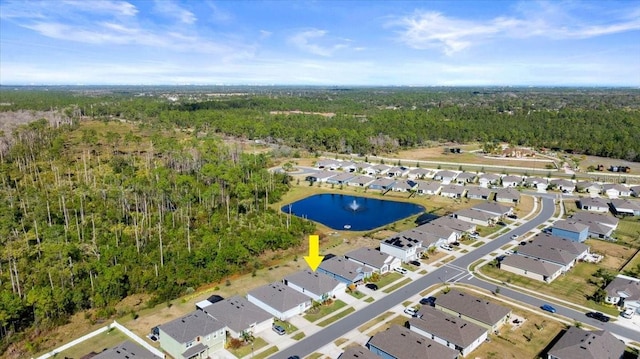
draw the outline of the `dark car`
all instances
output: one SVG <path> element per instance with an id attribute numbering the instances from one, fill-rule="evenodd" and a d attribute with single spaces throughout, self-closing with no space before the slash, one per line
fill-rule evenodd
<path id="1" fill-rule="evenodd" d="M 519 217 L 515 214 L 511 214 L 507 216 L 508 218 L 512 219 L 516 219 Z"/>
<path id="2" fill-rule="evenodd" d="M 372 283 L 368 283 L 364 286 L 374 291 L 378 290 L 378 286 L 376 284 Z"/>
<path id="3" fill-rule="evenodd" d="M 460 246 L 460 243 L 458 242 L 454 242 L 450 244 L 453 246 Z"/>
<path id="4" fill-rule="evenodd" d="M 274 325 L 272 328 L 274 332 L 275 332 L 280 335 L 284 335 L 286 334 L 286 330 L 281 326 L 277 325 Z"/>
<path id="5" fill-rule="evenodd" d="M 426 298 L 422 298 L 419 303 L 422 305 L 436 306 L 435 305 L 436 298 L 434 297 L 424 297 Z"/>
<path id="6" fill-rule="evenodd" d="M 415 260 L 411 261 L 409 263 L 415 266 L 421 266 L 421 263 L 419 261 Z"/>
<path id="7" fill-rule="evenodd" d="M 551 313 L 556 313 L 556 309 L 552 306 L 548 304 L 545 304 L 540 307 L 543 310 L 547 311 Z"/>
<path id="8" fill-rule="evenodd" d="M 600 321 L 603 322 L 607 322 L 609 321 L 609 317 L 600 312 L 589 312 L 585 314 L 587 315 L 586 316 Z"/>
<path id="9" fill-rule="evenodd" d="M 287 359 L 300 359 L 300 357 L 296 355 L 292 356 L 291 356 Z"/>

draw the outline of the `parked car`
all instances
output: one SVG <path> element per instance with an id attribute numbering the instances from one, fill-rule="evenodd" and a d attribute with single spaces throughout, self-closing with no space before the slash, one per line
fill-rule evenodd
<path id="1" fill-rule="evenodd" d="M 600 312 L 589 312 L 585 314 L 587 315 L 586 316 L 600 321 L 603 322 L 607 322 L 609 321 L 609 317 Z"/>
<path id="2" fill-rule="evenodd" d="M 378 290 L 378 286 L 376 284 L 372 283 L 368 283 L 364 286 L 367 288 L 371 290 L 376 291 Z"/>
<path id="3" fill-rule="evenodd" d="M 551 313 L 556 313 L 556 309 L 552 306 L 548 304 L 545 304 L 540 307 L 541 309 Z"/>
<path id="4" fill-rule="evenodd" d="M 448 251 L 452 251 L 454 249 L 450 246 L 445 244 L 441 245 L 440 244 L 440 248 Z"/>
<path id="5" fill-rule="evenodd" d="M 286 331 L 282 326 L 278 325 L 273 325 L 272 330 L 278 334 L 281 335 L 285 335 L 286 333 Z"/>
<path id="6" fill-rule="evenodd" d="M 415 266 L 419 266 L 417 267 L 421 266 L 421 262 L 420 262 L 416 260 L 412 260 L 414 261 L 410 261 L 409 263 Z"/>
<path id="7" fill-rule="evenodd" d="M 297 355 L 293 355 L 295 356 L 291 356 L 287 359 L 299 359 L 301 358 Z"/>
<path id="8" fill-rule="evenodd" d="M 460 246 L 460 243 L 458 242 L 455 242 L 451 243 L 451 246 Z"/>
<path id="9" fill-rule="evenodd" d="M 405 268 L 399 267 L 395 267 L 397 268 L 394 268 L 395 273 L 396 272 L 404 275 L 407 274 L 407 270 Z"/>
<path id="10" fill-rule="evenodd" d="M 519 217 L 515 214 L 511 214 L 507 216 L 508 218 L 512 219 L 516 219 Z"/>
<path id="11" fill-rule="evenodd" d="M 479 234 L 478 232 L 474 232 L 470 234 L 470 237 L 474 239 L 475 239 L 479 238 Z"/>
<path id="12" fill-rule="evenodd" d="M 511 237 L 511 239 L 515 239 L 514 240 L 518 238 L 519 236 L 517 234 L 513 234 Z"/>
<path id="13" fill-rule="evenodd" d="M 502 221 L 500 221 L 496 223 L 497 225 L 502 226 L 506 226 L 506 223 Z"/>
<path id="14" fill-rule="evenodd" d="M 408 307 L 404 309 L 404 313 L 413 317 L 415 317 L 417 316 L 417 312 L 414 308 Z"/>
<path id="15" fill-rule="evenodd" d="M 426 297 L 421 299 L 419 303 L 422 305 L 436 306 L 435 305 L 436 297 L 430 296 L 432 297 Z"/>
<path id="16" fill-rule="evenodd" d="M 621 314 L 621 316 L 628 319 L 632 318 L 635 313 L 635 310 L 632 308 L 626 308 Z"/>

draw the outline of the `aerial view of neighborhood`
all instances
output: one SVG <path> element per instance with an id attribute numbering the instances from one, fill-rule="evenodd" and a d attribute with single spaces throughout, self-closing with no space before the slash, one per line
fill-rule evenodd
<path id="1" fill-rule="evenodd" d="M 593 1 L 377 1 L 0 0 L 0 359 L 639 359 L 640 349 L 640 3 L 631 0 Z"/>

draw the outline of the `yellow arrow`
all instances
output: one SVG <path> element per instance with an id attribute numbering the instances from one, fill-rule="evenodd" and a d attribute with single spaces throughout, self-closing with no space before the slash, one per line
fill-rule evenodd
<path id="1" fill-rule="evenodd" d="M 311 270 L 315 272 L 318 267 L 322 261 L 324 257 L 319 255 L 319 235 L 309 235 L 309 255 L 303 257 L 309 266 Z"/>

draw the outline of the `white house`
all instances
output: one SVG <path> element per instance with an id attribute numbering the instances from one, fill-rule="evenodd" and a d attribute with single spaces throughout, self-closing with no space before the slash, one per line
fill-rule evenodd
<path id="1" fill-rule="evenodd" d="M 607 197 L 611 198 L 626 197 L 630 197 L 631 195 L 631 190 L 627 187 L 623 185 L 619 184 L 604 184 L 602 187 L 602 193 L 606 195 Z"/>
<path id="2" fill-rule="evenodd" d="M 416 183 L 411 180 L 402 180 L 395 182 L 392 186 L 392 190 L 396 192 L 408 192 L 412 191 L 416 184 Z"/>
<path id="3" fill-rule="evenodd" d="M 517 187 L 523 184 L 523 178 L 519 176 L 505 175 L 507 176 L 502 177 L 502 186 L 505 188 Z"/>
<path id="4" fill-rule="evenodd" d="M 227 331 L 231 337 L 238 339 L 242 338 L 243 333 L 248 333 L 254 335 L 271 328 L 273 324 L 273 316 L 269 313 L 250 302 L 246 298 L 239 296 L 234 296 L 202 307 L 202 311 L 216 320 L 226 325 Z"/>
<path id="5" fill-rule="evenodd" d="M 450 171 L 443 170 L 445 171 L 440 171 L 436 173 L 433 179 L 437 181 L 441 181 L 444 185 L 449 184 L 454 180 L 458 173 Z"/>
<path id="6" fill-rule="evenodd" d="M 390 177 L 403 177 L 407 176 L 410 170 L 406 167 L 402 166 L 397 166 L 390 168 L 387 172 L 387 176 Z"/>
<path id="7" fill-rule="evenodd" d="M 281 320 L 286 320 L 296 315 L 303 313 L 311 307 L 311 302 L 310 298 L 280 282 L 275 282 L 257 288 L 251 291 L 247 295 L 247 299 L 252 303 L 271 314 L 275 317 Z"/>
<path id="8" fill-rule="evenodd" d="M 452 243 L 457 242 L 460 237 L 460 233 L 453 229 L 449 227 L 436 224 L 431 222 L 418 226 L 413 231 L 425 233 L 437 238 L 441 241 L 445 243 Z"/>
<path id="9" fill-rule="evenodd" d="M 283 279 L 283 283 L 289 287 L 307 296 L 316 301 L 323 302 L 331 298 L 344 295 L 346 288 L 346 283 L 337 280 L 325 274 L 306 269 L 287 276 Z"/>
<path id="10" fill-rule="evenodd" d="M 373 271 L 378 273 L 383 274 L 401 266 L 401 260 L 391 255 L 387 254 L 375 249 L 364 247 L 360 247 L 345 254 L 345 258 L 358 264 L 368 268 Z"/>
<path id="11" fill-rule="evenodd" d="M 417 179 L 432 178 L 434 174 L 431 170 L 423 168 L 413 168 L 415 169 L 411 169 L 407 175 L 408 178 L 413 180 Z"/>
<path id="12" fill-rule="evenodd" d="M 453 216 L 458 219 L 464 221 L 475 224 L 484 226 L 488 226 L 498 221 L 500 217 L 494 214 L 492 214 L 472 208 L 467 208 L 469 209 L 464 209 L 454 212 Z"/>
<path id="13" fill-rule="evenodd" d="M 416 181 L 416 185 L 414 188 L 417 194 L 422 195 L 438 195 L 442 188 L 442 185 L 438 182 L 432 182 Z"/>
<path id="14" fill-rule="evenodd" d="M 466 196 L 470 199 L 487 200 L 489 200 L 493 192 L 489 189 L 484 187 L 472 186 L 466 186 L 467 190 Z"/>
<path id="15" fill-rule="evenodd" d="M 442 186 L 442 188 L 440 192 L 440 196 L 451 198 L 463 198 L 466 192 L 466 188 L 465 187 L 461 185 L 449 184 L 450 185 L 446 185 Z"/>
<path id="16" fill-rule="evenodd" d="M 486 173 L 481 175 L 480 174 L 478 181 L 481 187 L 489 187 L 493 185 L 497 184 L 500 179 L 500 176 L 495 174 Z"/>
<path id="17" fill-rule="evenodd" d="M 579 182 L 576 184 L 576 188 L 579 192 L 591 194 L 589 195 L 595 195 L 599 194 L 602 190 L 602 186 L 599 184 L 594 182 L 584 181 L 583 182 Z"/>
<path id="18" fill-rule="evenodd" d="M 399 258 L 403 262 L 408 262 L 418 258 L 422 251 L 422 241 L 417 239 L 403 236 L 402 232 L 383 240 L 380 244 L 380 252 Z"/>
<path id="19" fill-rule="evenodd" d="M 460 173 L 456 176 L 455 181 L 458 184 L 464 185 L 466 184 L 475 182 L 477 175 L 471 172 L 464 172 Z"/>
<path id="20" fill-rule="evenodd" d="M 563 179 L 554 179 L 550 181 L 550 184 L 554 186 L 559 190 L 566 193 L 571 193 L 575 190 L 576 186 L 574 182 L 569 180 Z"/>
<path id="21" fill-rule="evenodd" d="M 605 301 L 610 304 L 613 304 L 620 307 L 631 308 L 635 309 L 636 314 L 640 314 L 640 279 L 619 274 L 614 280 L 610 282 L 605 289 L 607 293 L 607 297 Z"/>
<path id="22" fill-rule="evenodd" d="M 581 198 L 579 201 L 579 205 L 580 209 L 595 212 L 599 212 L 604 213 L 609 212 L 609 206 L 606 200 L 598 197 L 589 197 L 585 198 Z"/>
<path id="23" fill-rule="evenodd" d="M 548 180 L 544 178 L 538 177 L 528 177 L 524 182 L 526 186 L 536 188 L 536 190 L 541 192 L 545 191 L 548 187 Z"/>

